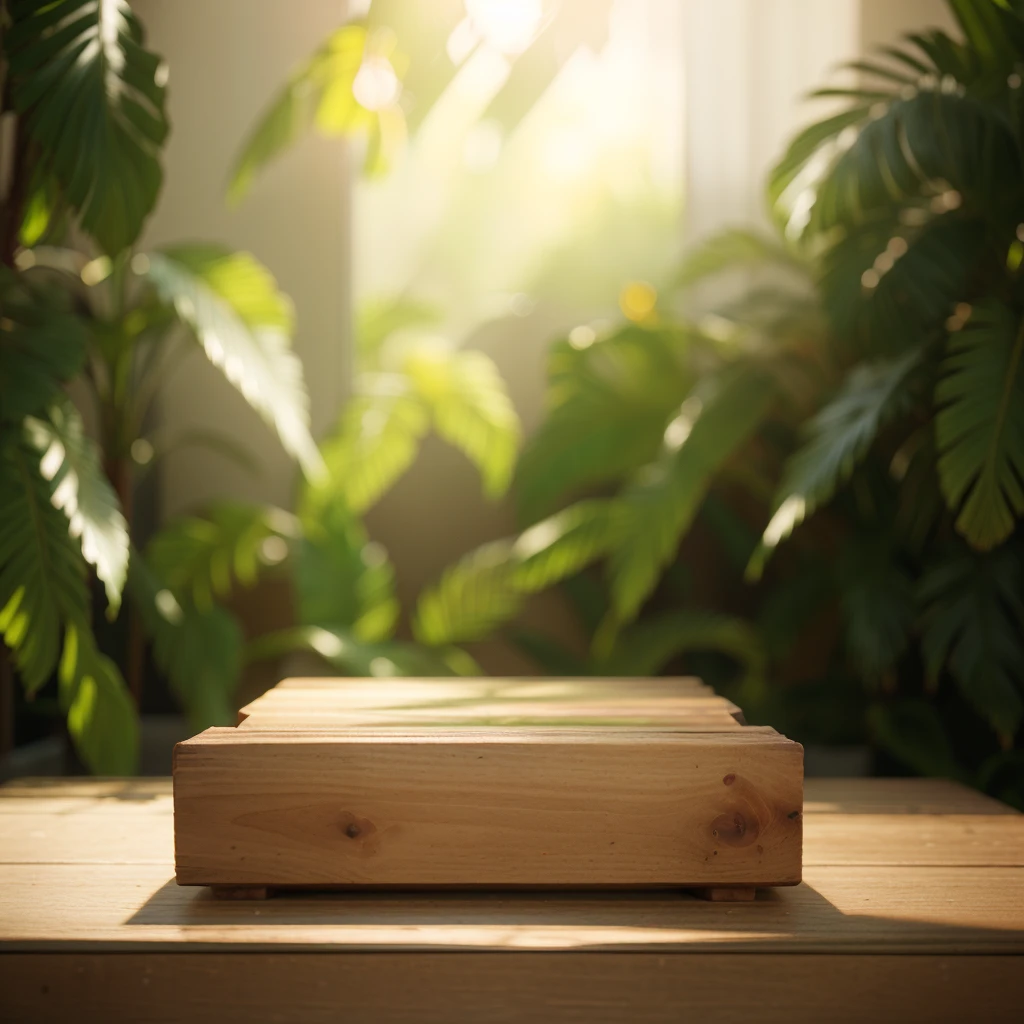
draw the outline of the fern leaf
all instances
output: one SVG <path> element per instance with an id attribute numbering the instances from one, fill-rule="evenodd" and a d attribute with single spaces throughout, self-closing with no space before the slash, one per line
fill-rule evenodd
<path id="1" fill-rule="evenodd" d="M 1017 518 L 1024 514 L 1024 320 L 1006 306 L 992 301 L 975 306 L 966 328 L 951 335 L 935 395 L 937 405 L 936 432 L 939 450 L 939 480 L 947 505 L 957 514 L 956 528 L 978 550 L 989 550 L 1004 541 L 1014 530 Z"/>

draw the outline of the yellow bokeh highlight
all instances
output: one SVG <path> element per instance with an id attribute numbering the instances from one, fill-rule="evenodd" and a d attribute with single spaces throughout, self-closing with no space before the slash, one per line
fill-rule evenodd
<path id="1" fill-rule="evenodd" d="M 657 290 L 647 282 L 637 281 L 628 283 L 622 290 L 619 297 L 619 303 L 622 313 L 630 320 L 638 323 L 648 320 L 654 312 L 657 300 Z"/>

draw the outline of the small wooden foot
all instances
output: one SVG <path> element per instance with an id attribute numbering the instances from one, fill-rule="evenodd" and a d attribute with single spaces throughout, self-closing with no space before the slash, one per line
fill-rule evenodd
<path id="1" fill-rule="evenodd" d="M 756 892 L 755 887 L 739 886 L 729 887 L 707 887 L 693 890 L 695 895 L 707 901 L 722 902 L 737 902 L 754 901 Z"/>
<path id="2" fill-rule="evenodd" d="M 242 886 L 223 885 L 219 886 L 211 886 L 214 899 L 229 900 L 266 900 L 269 894 L 267 886 Z"/>

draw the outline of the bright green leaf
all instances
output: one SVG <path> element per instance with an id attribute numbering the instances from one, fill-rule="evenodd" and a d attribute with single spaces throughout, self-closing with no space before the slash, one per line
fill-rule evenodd
<path id="1" fill-rule="evenodd" d="M 317 476 L 322 470 L 322 460 L 309 431 L 309 402 L 302 374 L 302 364 L 290 346 L 294 315 L 289 299 L 281 293 L 269 271 L 251 255 L 212 246 L 178 246 L 149 253 L 149 276 L 163 300 L 173 305 L 179 317 L 195 332 L 207 355 L 254 408 L 276 430 L 286 450 L 298 459 L 306 475 Z"/>
<path id="2" fill-rule="evenodd" d="M 63 398 L 52 404 L 45 419 L 26 418 L 26 432 L 31 444 L 40 454 L 40 471 L 52 488 L 51 502 L 67 516 L 71 535 L 79 540 L 83 557 L 95 568 L 98 577 L 104 585 L 111 614 L 117 611 L 127 575 L 129 552 L 128 526 L 122 513 L 117 496 L 103 472 L 100 452 L 94 441 L 85 434 L 81 416 L 69 399 Z"/>

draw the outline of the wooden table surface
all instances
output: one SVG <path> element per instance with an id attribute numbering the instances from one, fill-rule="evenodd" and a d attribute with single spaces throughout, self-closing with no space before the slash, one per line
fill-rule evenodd
<path id="1" fill-rule="evenodd" d="M 0 787 L 0 1020 L 7 1021 L 375 1021 L 787 1021 L 955 1021 L 1020 1019 L 1024 986 L 1024 815 L 952 783 L 935 780 L 807 780 L 803 884 L 760 894 L 753 904 L 713 904 L 676 892 L 538 892 L 303 894 L 256 902 L 218 902 L 204 889 L 178 887 L 174 881 L 170 779 L 135 780 L 26 780 Z"/>

